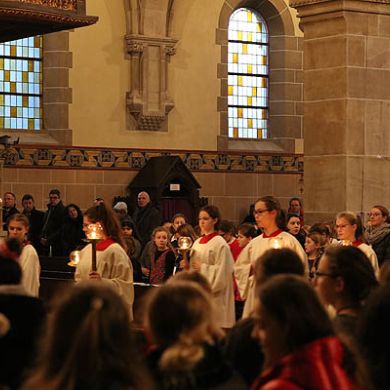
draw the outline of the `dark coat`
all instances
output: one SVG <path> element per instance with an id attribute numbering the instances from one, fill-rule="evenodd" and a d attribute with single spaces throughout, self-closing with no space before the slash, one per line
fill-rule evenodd
<path id="1" fill-rule="evenodd" d="M 133 220 L 136 227 L 136 234 L 139 236 L 137 237 L 140 241 L 143 248 L 150 239 L 152 232 L 158 226 L 160 226 L 162 219 L 160 211 L 156 208 L 149 202 L 144 208 L 137 207 L 133 215 Z"/>
<path id="2" fill-rule="evenodd" d="M 377 256 L 379 266 L 380 266 L 386 261 L 390 260 L 390 233 L 377 242 L 378 243 L 372 244 L 372 247 L 375 252 Z"/>
<path id="3" fill-rule="evenodd" d="M 62 225 L 64 221 L 65 215 L 65 207 L 61 200 L 56 206 L 52 206 L 48 203 L 48 209 L 45 214 L 44 219 L 44 226 L 41 233 L 41 237 L 46 239 L 47 241 L 46 247 L 52 246 L 52 254 L 56 256 L 61 256 L 63 252 L 62 244 L 61 239 Z"/>
<path id="4" fill-rule="evenodd" d="M 15 206 L 11 208 L 7 208 L 3 207 L 3 229 L 6 230 L 7 230 L 7 222 L 8 218 L 14 214 L 19 213 L 18 209 Z"/>
<path id="5" fill-rule="evenodd" d="M 43 228 L 44 222 L 45 213 L 34 208 L 33 208 L 30 214 L 28 214 L 24 211 L 22 213 L 28 217 L 30 226 L 28 234 L 28 239 L 37 251 L 40 254 L 42 250 L 40 241 L 42 228 Z"/>
<path id="6" fill-rule="evenodd" d="M 63 255 L 65 256 L 69 255 L 72 250 L 80 249 L 86 245 L 85 239 L 85 235 L 83 229 L 83 222 L 82 217 L 80 221 L 80 219 L 72 220 L 70 217 L 66 216 L 65 221 L 62 227 L 61 237 L 63 249 Z"/>

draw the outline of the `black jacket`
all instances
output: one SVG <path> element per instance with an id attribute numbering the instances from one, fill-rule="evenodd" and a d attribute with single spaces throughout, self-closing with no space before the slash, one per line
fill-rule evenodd
<path id="1" fill-rule="evenodd" d="M 28 214 L 24 211 L 22 213 L 28 217 L 30 226 L 28 234 L 28 239 L 38 252 L 39 254 L 41 251 L 41 246 L 40 241 L 41 233 L 44 223 L 44 221 L 45 213 L 34 208 L 31 212 L 32 213 Z"/>
<path id="2" fill-rule="evenodd" d="M 11 208 L 7 208 L 3 207 L 3 229 L 6 230 L 7 230 L 7 222 L 8 218 L 14 214 L 19 213 L 18 209 L 15 206 Z"/>
<path id="3" fill-rule="evenodd" d="M 136 234 L 139 236 L 137 237 L 140 241 L 143 248 L 150 239 L 151 239 L 151 235 L 154 229 L 161 224 L 162 220 L 160 211 L 156 208 L 149 202 L 145 207 L 142 208 L 138 207 L 133 214 L 133 220 L 136 226 Z"/>
<path id="4" fill-rule="evenodd" d="M 374 244 L 372 244 L 372 247 L 375 252 L 377 256 L 379 266 L 380 266 L 386 261 L 390 260 L 390 233 L 389 233 L 378 242 Z"/>
<path id="5" fill-rule="evenodd" d="M 62 225 L 64 221 L 65 215 L 65 207 L 61 200 L 56 206 L 52 206 L 48 203 L 48 209 L 45 214 L 44 219 L 44 225 L 41 233 L 41 237 L 47 240 L 46 247 L 52 246 L 52 255 L 62 255 L 63 250 L 62 248 L 61 237 Z"/>

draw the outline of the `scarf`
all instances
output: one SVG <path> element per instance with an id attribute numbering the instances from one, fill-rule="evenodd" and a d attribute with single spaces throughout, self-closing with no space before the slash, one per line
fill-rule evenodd
<path id="1" fill-rule="evenodd" d="M 390 233 L 390 224 L 388 223 L 384 223 L 379 226 L 375 227 L 373 227 L 369 226 L 366 231 L 365 233 L 365 237 L 369 245 L 374 245 L 381 241 L 384 237 Z"/>

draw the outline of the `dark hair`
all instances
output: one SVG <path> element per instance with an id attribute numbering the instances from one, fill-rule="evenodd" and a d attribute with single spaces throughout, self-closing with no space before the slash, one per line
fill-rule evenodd
<path id="1" fill-rule="evenodd" d="M 103 203 L 90 208 L 83 214 L 93 223 L 100 222 L 103 228 L 106 235 L 110 237 L 124 248 L 125 248 L 120 227 L 119 222 L 111 208 L 109 208 Z"/>
<path id="2" fill-rule="evenodd" d="M 275 221 L 279 229 L 284 230 L 286 230 L 286 218 L 285 213 L 281 208 L 280 203 L 275 197 L 271 196 L 265 196 L 260 198 L 254 203 L 263 202 L 265 205 L 267 210 L 272 212 L 274 209 L 277 213 Z"/>
<path id="3" fill-rule="evenodd" d="M 212 219 L 217 219 L 217 223 L 215 225 L 215 230 L 218 230 L 219 228 L 219 224 L 221 220 L 221 216 L 219 210 L 216 206 L 212 205 L 205 205 L 207 206 L 203 206 L 199 211 L 199 213 L 202 211 L 206 212 Z"/>
<path id="4" fill-rule="evenodd" d="M 114 382 L 117 388 L 143 388 L 147 379 L 135 347 L 130 327 L 129 311 L 121 298 L 112 287 L 101 283 L 83 282 L 67 291 L 60 304 L 56 306 L 48 327 L 48 333 L 44 340 L 45 347 L 41 354 L 39 364 L 32 373 L 32 377 L 27 381 L 26 388 L 81 389 L 101 389 L 110 388 Z"/>
<path id="5" fill-rule="evenodd" d="M 3 194 L 5 195 L 8 194 L 11 195 L 16 201 L 16 196 L 13 192 L 7 191 Z"/>
<path id="6" fill-rule="evenodd" d="M 184 237 L 191 237 L 194 243 L 197 238 L 196 232 L 192 226 L 192 225 L 185 223 L 187 224 L 180 225 L 177 230 L 176 232 L 179 236 Z"/>
<path id="7" fill-rule="evenodd" d="M 121 228 L 127 227 L 133 230 L 133 231 L 135 230 L 135 226 L 133 221 L 132 220 L 129 216 L 125 216 L 120 220 Z"/>
<path id="8" fill-rule="evenodd" d="M 279 274 L 293 274 L 303 276 L 304 274 L 304 266 L 301 259 L 299 257 L 296 252 L 288 248 L 284 248 L 280 249 L 268 249 L 256 262 L 255 269 L 257 284 L 260 285 L 273 276 Z"/>
<path id="9" fill-rule="evenodd" d="M 231 221 L 226 220 L 222 220 L 219 224 L 219 230 L 225 233 L 230 233 L 234 235 L 236 234 L 236 229 L 234 225 Z"/>
<path id="10" fill-rule="evenodd" d="M 298 349 L 306 344 L 321 338 L 334 335 L 334 331 L 330 320 L 326 311 L 313 288 L 304 278 L 294 275 L 276 275 L 271 278 L 260 288 L 259 297 L 262 304 L 273 318 L 285 328 L 285 336 L 287 353 Z"/>
<path id="11" fill-rule="evenodd" d="M 291 203 L 294 201 L 298 201 L 300 205 L 301 208 L 302 206 L 302 200 L 300 198 L 296 197 L 292 197 L 289 201 L 289 206 L 291 206 Z"/>
<path id="12" fill-rule="evenodd" d="M 175 274 L 174 276 L 169 279 L 168 283 L 174 283 L 179 281 L 182 282 L 193 282 L 200 286 L 201 288 L 209 294 L 212 294 L 212 289 L 210 284 L 207 278 L 199 272 L 191 270 L 187 271 L 185 270 Z"/>
<path id="13" fill-rule="evenodd" d="M 76 209 L 77 213 L 77 217 L 76 220 L 78 225 L 79 223 L 81 227 L 82 226 L 83 220 L 83 214 L 81 211 L 81 210 L 78 205 L 71 203 L 67 205 L 65 209 L 65 216 L 67 220 L 71 220 L 71 218 L 69 216 L 69 208 L 73 208 Z"/>
<path id="14" fill-rule="evenodd" d="M 177 218 L 183 218 L 186 222 L 186 218 L 185 215 L 181 213 L 178 213 L 176 214 L 172 217 L 171 222 L 174 223 L 174 220 Z"/>
<path id="15" fill-rule="evenodd" d="M 11 258 L 0 255 L 0 285 L 16 285 L 20 284 L 22 276 L 22 271 L 21 267 L 17 261 Z"/>
<path id="16" fill-rule="evenodd" d="M 356 307 L 360 307 L 362 302 L 378 284 L 372 265 L 366 255 L 358 248 L 351 246 L 329 246 L 323 255 L 328 259 L 329 265 L 329 272 L 336 276 L 343 277 L 344 285 L 343 295 L 351 301 Z"/>
<path id="17" fill-rule="evenodd" d="M 57 189 L 51 189 L 49 193 L 49 195 L 57 195 L 59 197 L 61 196 L 60 191 Z"/>
<path id="18" fill-rule="evenodd" d="M 22 198 L 22 202 L 26 200 L 30 200 L 34 201 L 34 199 L 32 195 L 30 194 L 24 194 Z"/>
<path id="19" fill-rule="evenodd" d="M 382 217 L 386 217 L 385 222 L 390 222 L 390 215 L 389 210 L 384 206 L 380 205 L 376 205 L 371 208 L 375 208 L 381 211 Z"/>
<path id="20" fill-rule="evenodd" d="M 286 219 L 286 223 L 288 223 L 291 218 L 298 218 L 300 220 L 298 215 L 293 213 L 288 213 Z"/>
<path id="21" fill-rule="evenodd" d="M 390 343 L 390 285 L 385 285 L 380 287 L 369 296 L 360 315 L 357 330 L 357 339 L 360 343 L 360 348 L 364 358 L 365 358 L 370 378 L 373 384 L 373 388 L 377 390 L 386 390 L 390 388 L 390 373 L 389 369 L 390 363 L 390 350 L 388 347 Z"/>
<path id="22" fill-rule="evenodd" d="M 247 238 L 254 238 L 257 236 L 257 232 L 255 228 L 252 224 L 246 223 L 243 224 L 238 227 L 238 232 Z"/>
<path id="23" fill-rule="evenodd" d="M 328 237 L 332 236 L 331 235 L 331 233 L 327 225 L 323 223 L 316 223 L 311 226 L 309 230 L 309 233 L 317 233 L 322 235 L 326 235 Z"/>

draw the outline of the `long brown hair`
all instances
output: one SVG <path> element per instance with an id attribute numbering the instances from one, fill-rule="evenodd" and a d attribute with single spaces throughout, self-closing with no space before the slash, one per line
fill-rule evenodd
<path id="1" fill-rule="evenodd" d="M 124 248 L 127 248 L 123 240 L 122 235 L 120 224 L 112 209 L 108 207 L 103 203 L 96 206 L 90 208 L 83 214 L 93 223 L 99 222 L 102 226 L 105 234 L 119 244 Z"/>

